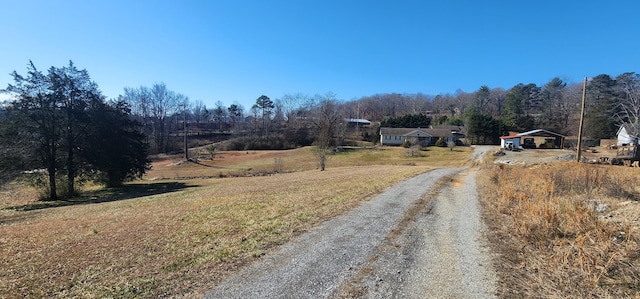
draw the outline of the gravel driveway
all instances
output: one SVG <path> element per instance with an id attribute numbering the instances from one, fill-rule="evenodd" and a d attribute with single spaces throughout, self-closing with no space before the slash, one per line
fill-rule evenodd
<path id="1" fill-rule="evenodd" d="M 481 231 L 482 227 L 475 188 L 475 173 L 467 169 L 448 169 L 433 170 L 402 182 L 344 215 L 332 219 L 291 241 L 275 252 L 264 256 L 262 260 L 244 269 L 212 289 L 204 298 L 317 298 L 340 297 L 387 298 L 427 298 L 431 297 L 460 298 L 488 298 L 495 292 L 495 278 L 488 255 L 483 248 Z"/>
<path id="2" fill-rule="evenodd" d="M 493 298 L 496 291 L 496 275 L 491 265 L 490 254 L 481 233 L 483 225 L 480 216 L 480 210 L 475 187 L 476 171 L 467 171 L 457 176 L 455 180 L 440 190 L 436 197 L 432 198 L 401 234 L 395 238 L 387 238 L 386 243 L 378 247 L 369 264 L 361 271 L 367 275 L 358 275 L 341 288 L 340 293 L 334 297 L 351 298 L 357 297 L 370 298 Z"/>

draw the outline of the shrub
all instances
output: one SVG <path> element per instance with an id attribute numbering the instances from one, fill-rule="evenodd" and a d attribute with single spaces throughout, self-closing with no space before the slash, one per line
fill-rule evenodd
<path id="1" fill-rule="evenodd" d="M 405 151 L 405 156 L 410 157 L 420 157 L 421 155 L 421 147 L 418 145 L 413 145 L 415 146 L 408 147 Z"/>
<path id="2" fill-rule="evenodd" d="M 296 144 L 291 142 L 283 135 L 278 135 L 274 136 L 251 136 L 235 138 L 227 141 L 221 147 L 227 150 L 279 150 L 296 148 L 298 146 Z"/>
<path id="3" fill-rule="evenodd" d="M 46 171 L 37 171 L 23 174 L 17 179 L 20 181 L 36 189 L 38 193 L 38 200 L 42 201 L 46 201 L 50 200 L 50 192 L 49 194 L 50 185 Z M 56 175 L 56 192 L 59 199 L 67 199 L 77 195 L 69 191 L 66 176 L 62 175 Z M 88 175 L 80 174 L 75 181 L 75 182 L 77 188 L 79 192 L 88 180 L 96 178 Z M 92 175 L 95 176 L 100 174 L 98 172 Z"/>

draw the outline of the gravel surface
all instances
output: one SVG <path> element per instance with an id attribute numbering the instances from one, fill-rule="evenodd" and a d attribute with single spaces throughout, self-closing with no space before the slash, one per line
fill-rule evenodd
<path id="1" fill-rule="evenodd" d="M 344 215 L 332 219 L 302 235 L 218 285 L 207 294 L 204 298 L 316 298 L 339 297 L 387 298 L 488 298 L 495 292 L 495 274 L 491 268 L 491 261 L 482 244 L 481 224 L 475 185 L 475 173 L 468 170 L 448 168 L 430 171 L 400 183 Z M 457 176 L 463 181 L 455 180 L 451 183 L 439 184 L 440 179 Z M 479 160 L 485 150 L 476 148 L 472 160 Z"/>
<path id="2" fill-rule="evenodd" d="M 495 297 L 497 276 L 491 265 L 492 261 L 482 233 L 483 226 L 480 216 L 480 209 L 475 188 L 475 171 L 460 174 L 453 183 L 441 189 L 440 193 L 427 204 L 427 208 L 422 210 L 405 230 L 396 238 L 387 240 L 386 244 L 379 246 L 376 254 L 366 269 L 361 269 L 366 275 L 352 279 L 337 297 L 392 298 L 490 298 Z"/>
<path id="3" fill-rule="evenodd" d="M 484 156 L 488 154 L 488 153 L 492 153 L 500 147 L 493 145 L 473 145 L 474 150 L 471 154 L 469 160 L 471 162 L 474 164 L 482 164 Z"/>

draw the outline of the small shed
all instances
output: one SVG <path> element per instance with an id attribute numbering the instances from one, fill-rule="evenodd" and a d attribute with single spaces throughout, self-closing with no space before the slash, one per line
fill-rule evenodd
<path id="1" fill-rule="evenodd" d="M 514 148 L 519 148 L 520 146 L 521 137 L 516 135 L 510 135 L 508 136 L 504 136 L 500 137 L 501 141 L 501 148 L 509 148 L 509 144 L 510 145 Z"/>

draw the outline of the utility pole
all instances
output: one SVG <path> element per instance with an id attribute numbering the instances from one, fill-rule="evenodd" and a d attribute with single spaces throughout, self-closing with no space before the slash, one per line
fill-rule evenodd
<path id="1" fill-rule="evenodd" d="M 577 162 L 581 162 L 582 140 L 582 131 L 584 122 L 585 106 L 586 90 L 587 82 L 587 78 L 585 75 L 583 85 L 583 89 L 581 105 L 581 112 L 579 126 L 577 141 L 577 152 L 576 156 L 577 158 Z"/>
<path id="2" fill-rule="evenodd" d="M 360 113 L 359 115 L 360 107 L 360 103 L 358 100 L 357 105 L 357 110 L 356 123 L 356 127 L 358 134 L 360 131 L 359 125 L 360 119 Z"/>
<path id="3" fill-rule="evenodd" d="M 187 122 L 186 111 L 187 105 L 185 102 L 184 106 L 183 115 L 183 121 L 184 141 L 184 145 L 185 161 L 189 161 L 188 148 L 187 138 L 188 132 Z"/>

